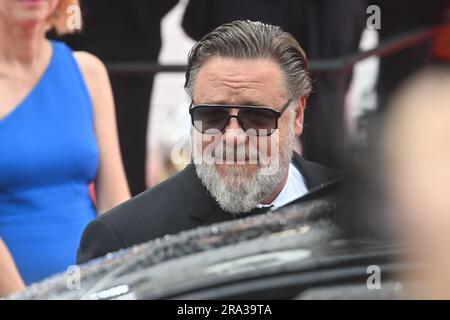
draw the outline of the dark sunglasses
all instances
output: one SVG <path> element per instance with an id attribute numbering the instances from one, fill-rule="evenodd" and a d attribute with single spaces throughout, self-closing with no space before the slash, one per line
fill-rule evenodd
<path id="1" fill-rule="evenodd" d="M 231 118 L 236 118 L 240 126 L 248 135 L 264 136 L 268 136 L 278 129 L 278 120 L 290 104 L 293 99 L 289 99 L 285 105 L 278 111 L 268 107 L 258 106 L 229 105 L 207 104 L 194 105 L 193 100 L 189 108 L 192 124 L 196 130 L 204 134 L 215 132 L 224 132 Z M 230 115 L 230 109 L 239 109 L 237 115 Z"/>

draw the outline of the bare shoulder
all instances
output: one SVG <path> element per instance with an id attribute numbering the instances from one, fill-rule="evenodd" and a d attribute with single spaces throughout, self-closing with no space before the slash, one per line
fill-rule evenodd
<path id="1" fill-rule="evenodd" d="M 113 99 L 108 74 L 105 66 L 101 60 L 91 53 L 79 51 L 81 52 L 74 52 L 73 55 L 78 64 L 92 99 L 94 110 L 103 113 L 105 108 L 112 109 L 113 105 Z"/>
<path id="2" fill-rule="evenodd" d="M 99 58 L 92 54 L 87 52 L 81 51 L 77 51 L 72 53 L 77 62 L 81 70 L 87 81 L 92 81 L 98 77 L 102 78 L 107 75 L 106 68 L 104 64 Z"/>

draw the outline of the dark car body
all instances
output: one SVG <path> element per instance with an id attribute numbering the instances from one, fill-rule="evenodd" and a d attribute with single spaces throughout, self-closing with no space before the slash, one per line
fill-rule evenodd
<path id="1" fill-rule="evenodd" d="M 314 199 L 266 214 L 203 227 L 158 239 L 110 254 L 31 286 L 21 293 L 10 297 L 14 299 L 87 299 L 91 300 L 116 299 L 257 299 L 384 298 L 391 298 L 398 292 L 397 276 L 412 266 L 400 262 L 398 258 L 405 252 L 406 246 L 380 241 L 347 238 L 332 222 L 340 201 L 332 198 L 318 200 Z M 381 288 L 371 288 L 368 282 L 371 275 L 370 266 L 376 266 L 381 273 Z"/>

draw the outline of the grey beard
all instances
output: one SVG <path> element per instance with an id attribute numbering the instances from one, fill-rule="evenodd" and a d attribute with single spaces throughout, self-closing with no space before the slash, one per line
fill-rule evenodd
<path id="1" fill-rule="evenodd" d="M 262 174 L 263 165 L 260 165 L 256 172 L 251 177 L 247 177 L 245 165 L 225 167 L 225 174 L 226 178 L 221 175 L 215 164 L 208 164 L 204 162 L 195 164 L 196 168 L 197 174 L 204 185 L 218 204 L 224 211 L 235 214 L 244 213 L 248 212 L 255 208 L 259 203 L 273 193 L 282 180 L 287 176 L 290 162 L 293 154 L 293 146 L 295 139 L 295 135 L 292 122 L 289 127 L 288 136 L 285 145 L 280 146 L 279 165 L 279 169 L 273 175 Z M 192 142 L 191 149 L 194 153 L 202 152 Z"/>

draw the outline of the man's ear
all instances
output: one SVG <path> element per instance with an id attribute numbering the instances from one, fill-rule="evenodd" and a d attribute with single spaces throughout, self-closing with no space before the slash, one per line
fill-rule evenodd
<path id="1" fill-rule="evenodd" d="M 296 107 L 295 120 L 294 126 L 295 130 L 295 135 L 298 137 L 302 134 L 303 130 L 304 110 L 306 106 L 306 97 L 302 96 L 299 100 Z"/>

